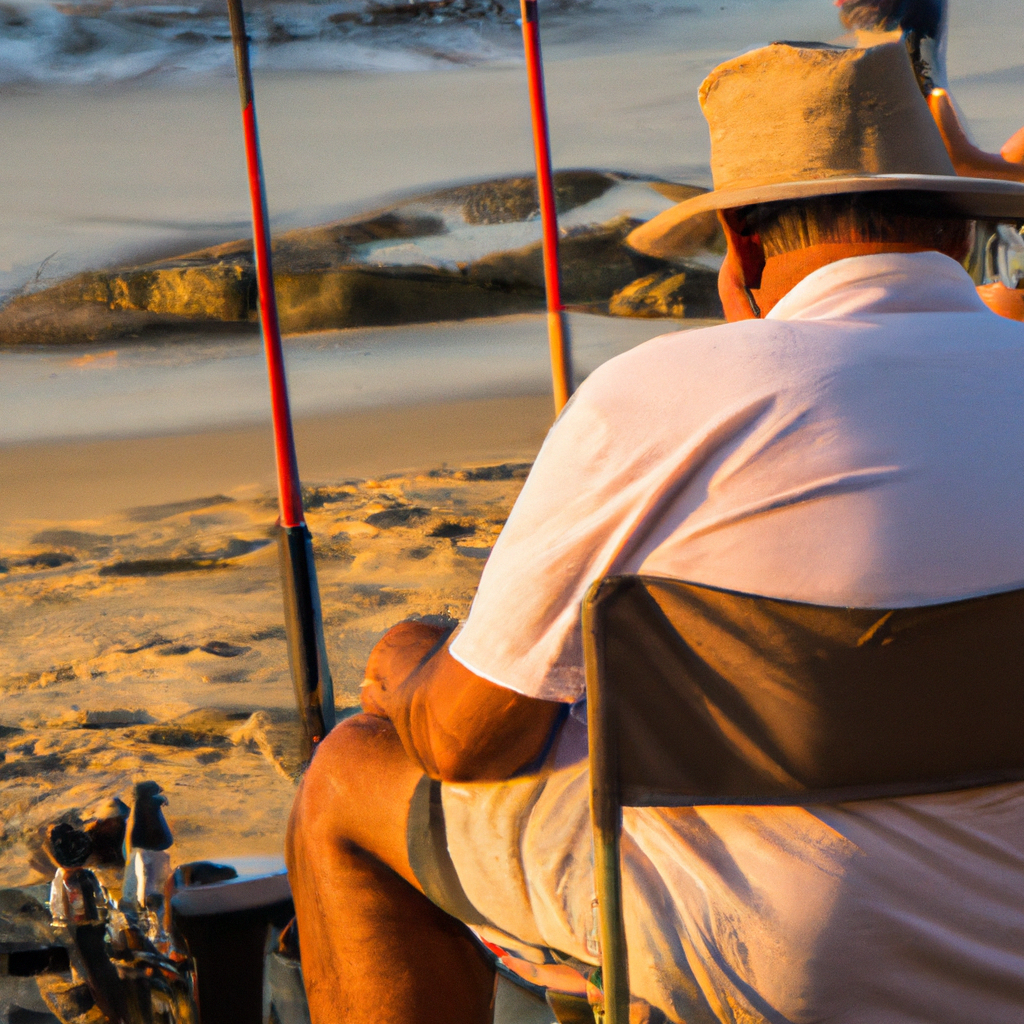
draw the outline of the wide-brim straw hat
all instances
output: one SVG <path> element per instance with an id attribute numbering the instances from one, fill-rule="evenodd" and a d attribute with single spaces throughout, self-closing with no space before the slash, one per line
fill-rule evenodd
<path id="1" fill-rule="evenodd" d="M 710 129 L 713 190 L 684 200 L 633 231 L 626 240 L 635 249 L 656 256 L 669 256 L 685 243 L 694 217 L 716 210 L 836 194 L 887 191 L 925 192 L 935 196 L 937 213 L 985 219 L 1024 219 L 1024 183 L 957 176 L 916 78 L 904 43 L 897 41 L 859 49 L 812 43 L 773 43 L 718 66 L 703 82 L 698 96 Z"/>

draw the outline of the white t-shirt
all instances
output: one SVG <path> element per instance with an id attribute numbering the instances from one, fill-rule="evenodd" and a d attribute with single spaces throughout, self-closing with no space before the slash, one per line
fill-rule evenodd
<path id="1" fill-rule="evenodd" d="M 468 620 L 450 648 L 454 657 L 484 678 L 531 696 L 574 702 L 584 693 L 580 608 L 589 584 L 608 573 L 644 572 L 766 596 L 836 606 L 908 608 L 1024 586 L 1024 325 L 998 317 L 985 307 L 961 266 L 939 253 L 863 256 L 830 264 L 805 278 L 765 318 L 662 336 L 609 361 L 587 379 L 548 435 L 517 503 L 488 561 Z"/>
<path id="2" fill-rule="evenodd" d="M 894 607 L 946 601 L 1024 586 L 1024 327 L 986 310 L 962 268 L 943 255 L 929 254 L 864 256 L 831 264 L 806 278 L 764 319 L 660 337 L 606 364 L 590 377 L 552 430 L 484 573 L 469 619 L 451 652 L 476 673 L 525 694 L 572 702 L 584 692 L 579 608 L 589 583 L 609 572 L 649 572 L 756 594 L 839 606 Z M 979 790 L 823 807 L 626 808 L 623 829 L 623 865 L 632 990 L 680 1022 L 832 1022 L 836 1024 L 1014 1024 L 1024 1019 L 1024 783 Z M 570 718 L 558 743 L 576 748 L 523 817 L 500 809 L 531 781 L 442 787 L 451 854 L 472 898 L 506 932 L 592 960 L 593 897 L 585 764 L 579 722 Z M 489 881 L 492 847 L 479 839 L 481 823 L 504 836 L 518 866 Z M 529 915 L 508 914 L 517 877 Z"/>

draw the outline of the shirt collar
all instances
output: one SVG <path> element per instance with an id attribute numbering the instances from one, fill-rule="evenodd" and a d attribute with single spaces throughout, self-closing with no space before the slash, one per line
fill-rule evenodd
<path id="1" fill-rule="evenodd" d="M 846 258 L 827 265 L 813 272 L 791 289 L 767 315 L 766 319 L 789 320 L 817 320 L 843 317 L 924 312 L 979 312 L 988 309 L 979 297 L 972 280 L 959 263 L 938 252 L 931 251 L 918 253 L 887 253 Z"/>

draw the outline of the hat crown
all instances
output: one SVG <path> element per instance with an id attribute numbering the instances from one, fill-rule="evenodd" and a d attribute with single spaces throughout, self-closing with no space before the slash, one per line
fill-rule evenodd
<path id="1" fill-rule="evenodd" d="M 716 190 L 744 188 L 801 181 L 897 174 L 954 175 L 955 171 L 915 77 L 904 43 L 895 41 L 859 50 L 821 44 L 776 43 L 745 54 L 717 67 L 703 82 L 698 96 L 710 129 L 712 174 Z"/>

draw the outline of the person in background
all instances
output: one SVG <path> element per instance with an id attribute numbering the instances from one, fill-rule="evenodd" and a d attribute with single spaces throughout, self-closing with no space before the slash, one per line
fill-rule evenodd
<path id="1" fill-rule="evenodd" d="M 1024 127 L 1012 135 L 998 153 L 987 152 L 972 142 L 948 90 L 945 67 L 946 32 L 948 13 L 947 0 L 835 0 L 841 24 L 851 34 L 842 41 L 863 47 L 900 38 L 908 48 L 917 78 L 938 126 L 957 173 L 967 177 L 990 178 L 1024 182 Z M 979 295 L 994 311 L 1007 318 L 1024 320 L 1024 281 L 1022 277 L 1017 288 L 1010 288 L 999 279 L 979 286 Z M 1000 245 L 1012 245 L 1017 263 L 1024 263 L 1024 242 L 1007 236 L 997 240 Z M 993 276 L 996 267 L 987 266 L 988 276 Z M 983 246 L 991 236 L 986 234 L 980 240 Z M 1016 273 L 1024 272 L 1024 267 L 1016 267 Z"/>

